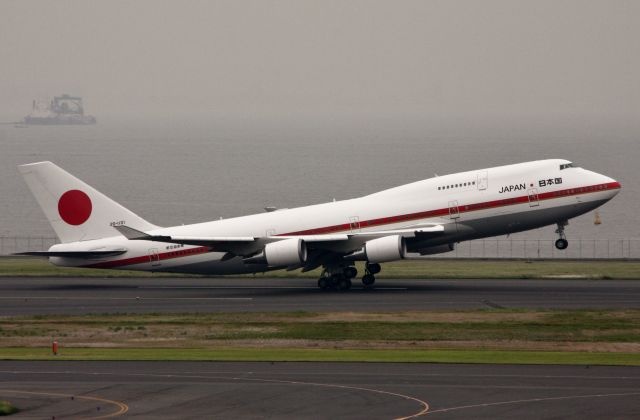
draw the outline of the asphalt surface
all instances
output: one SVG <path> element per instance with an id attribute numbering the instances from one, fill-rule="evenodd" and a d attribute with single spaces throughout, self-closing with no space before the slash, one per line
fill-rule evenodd
<path id="1" fill-rule="evenodd" d="M 122 415 L 128 418 L 316 418 L 392 419 L 413 416 L 448 419 L 583 419 L 640 418 L 640 367 L 618 367 L 415 364 L 329 363 L 256 363 L 182 362 L 16 362 L 2 361 L 0 365 L 0 399 L 9 400 L 24 410 L 14 418 L 114 418 Z"/>
<path id="2" fill-rule="evenodd" d="M 408 418 L 412 416 L 454 419 L 483 418 L 533 419 L 640 418 L 640 367 L 621 367 L 351 363 L 257 363 L 173 362 L 30 362 L 0 361 L 0 400 L 7 399 L 24 410 L 15 418 L 173 418 L 346 418 L 371 419 Z M 551 280 L 379 280 L 373 291 L 356 287 L 348 292 L 320 291 L 311 279 L 129 278 L 107 279 L 75 278 L 0 278 L 0 316 L 61 313 L 72 314 L 125 312 L 310 311 L 376 311 L 489 308 L 636 308 L 640 306 L 640 281 Z"/>
<path id="3" fill-rule="evenodd" d="M 238 279 L 226 278 L 119 278 L 115 279 L 71 278 L 0 278 L 0 316 L 38 314 L 133 313 L 166 312 L 303 311 L 382 311 L 450 309 L 505 308 L 537 308 L 560 309 L 593 308 L 640 308 L 640 280 L 378 280 L 375 290 L 366 290 L 356 285 L 351 290 L 344 292 L 318 290 L 314 279 L 272 279 L 259 277 Z"/>

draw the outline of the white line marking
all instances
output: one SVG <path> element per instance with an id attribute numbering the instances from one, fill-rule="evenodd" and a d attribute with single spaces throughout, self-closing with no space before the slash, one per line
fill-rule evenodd
<path id="1" fill-rule="evenodd" d="M 22 297 L 0 297 L 0 300 L 12 300 L 10 299 L 19 300 L 107 300 L 105 301 L 114 300 L 227 300 L 250 301 L 254 298 L 235 297 L 209 297 L 179 298 L 163 297 L 159 298 L 155 297 L 43 297 L 26 296 Z"/>
<path id="2" fill-rule="evenodd" d="M 419 417 L 428 413 L 429 409 L 429 405 L 427 402 L 412 396 L 383 390 L 346 385 L 338 384 L 321 383 L 298 381 L 293 381 L 263 378 L 253 378 L 233 376 L 234 377 L 220 376 L 197 375 L 191 374 L 187 375 L 179 373 L 169 374 L 129 373 L 101 372 L 81 372 L 67 371 L 55 372 L 51 371 L 47 372 L 13 371 L 9 373 L 19 374 L 20 373 L 54 374 L 58 375 L 63 374 L 79 374 L 101 376 L 120 376 L 143 377 L 166 378 L 201 379 L 223 379 L 236 381 L 257 382 L 290 385 L 303 385 L 329 388 L 346 389 L 369 392 L 390 396 L 412 401 L 421 406 L 421 410 L 415 413 L 405 416 L 395 418 L 394 420 L 406 420 Z M 251 372 L 245 372 L 245 375 Z"/>
<path id="3" fill-rule="evenodd" d="M 472 408 L 479 408 L 502 405 L 535 402 L 539 402 L 559 400 L 590 398 L 597 398 L 619 396 L 631 396 L 640 395 L 640 392 L 636 392 L 632 393 L 602 394 L 580 395 L 556 397 L 538 398 L 496 402 L 454 407 L 433 410 L 423 414 L 426 415 L 436 413 L 467 409 Z"/>
<path id="4" fill-rule="evenodd" d="M 209 289 L 221 289 L 225 290 L 227 289 L 231 290 L 236 289 L 251 290 L 274 289 L 281 289 L 286 290 L 290 289 L 311 290 L 316 290 L 319 288 L 315 287 L 289 286 L 138 286 L 137 289 Z M 408 290 L 408 288 L 402 287 L 377 287 L 373 290 Z M 352 290 L 362 290 L 365 288 L 352 288 Z"/>
<path id="5" fill-rule="evenodd" d="M 384 376 L 411 377 L 438 377 L 481 378 L 517 378 L 540 379 L 567 379 L 612 380 L 640 380 L 640 376 L 594 376 L 586 375 L 582 376 L 578 375 L 529 375 L 507 374 L 461 374 L 439 373 L 385 373 Z M 324 371 L 321 373 L 314 373 L 313 376 L 353 376 L 353 374 L 336 371 Z M 303 375 L 310 375 L 310 373 L 302 372 L 289 372 L 281 374 L 290 376 Z M 207 374 L 234 373 L 225 371 L 204 371 L 198 373 Z M 379 373 L 358 373 L 359 376 L 379 376 Z M 274 372 L 273 375 L 279 375 L 280 373 Z M 182 372 L 185 373 L 194 373 L 192 372 Z M 504 366 L 511 366 L 509 365 L 501 365 Z"/>

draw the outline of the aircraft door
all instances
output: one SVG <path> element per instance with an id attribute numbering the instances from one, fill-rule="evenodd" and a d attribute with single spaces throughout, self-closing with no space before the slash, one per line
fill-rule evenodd
<path id="1" fill-rule="evenodd" d="M 459 218 L 460 216 L 459 209 L 459 205 L 457 200 L 453 200 L 448 202 L 449 211 L 450 219 L 455 220 Z"/>
<path id="2" fill-rule="evenodd" d="M 529 206 L 531 207 L 535 207 L 540 205 L 539 200 L 538 193 L 536 188 L 532 188 L 528 190 L 528 196 Z"/>
<path id="3" fill-rule="evenodd" d="M 349 223 L 351 232 L 359 232 L 360 230 L 360 224 L 359 217 L 357 216 L 352 216 L 350 217 L 349 218 Z"/>
<path id="4" fill-rule="evenodd" d="M 161 265 L 160 262 L 160 257 L 159 252 L 157 248 L 152 248 L 148 250 L 149 252 L 149 259 L 152 266 L 157 266 Z"/>
<path id="5" fill-rule="evenodd" d="M 488 171 L 483 171 L 477 174 L 477 184 L 478 190 L 486 190 L 488 187 Z"/>

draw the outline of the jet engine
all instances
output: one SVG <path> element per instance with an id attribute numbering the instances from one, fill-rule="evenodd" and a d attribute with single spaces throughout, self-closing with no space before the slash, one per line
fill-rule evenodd
<path id="1" fill-rule="evenodd" d="M 349 255 L 345 256 L 345 260 L 365 260 L 372 263 L 378 263 L 399 260 L 405 258 L 407 252 L 405 240 L 401 235 L 392 235 L 371 240 L 366 242 L 361 250 L 356 251 Z"/>
<path id="2" fill-rule="evenodd" d="M 302 264 L 307 260 L 307 250 L 306 245 L 302 239 L 297 239 L 293 238 L 269 243 L 264 247 L 263 251 L 256 255 L 242 260 L 246 263 L 253 264 L 266 264 L 271 267 L 281 267 Z"/>

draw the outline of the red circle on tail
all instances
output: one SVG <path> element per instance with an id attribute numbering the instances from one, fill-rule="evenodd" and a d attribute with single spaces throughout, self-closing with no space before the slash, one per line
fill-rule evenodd
<path id="1" fill-rule="evenodd" d="M 79 190 L 69 190 L 60 197 L 58 204 L 58 211 L 60 216 L 67 224 L 74 225 L 80 225 L 86 221 L 89 218 L 92 211 L 92 203 L 87 194 Z"/>

